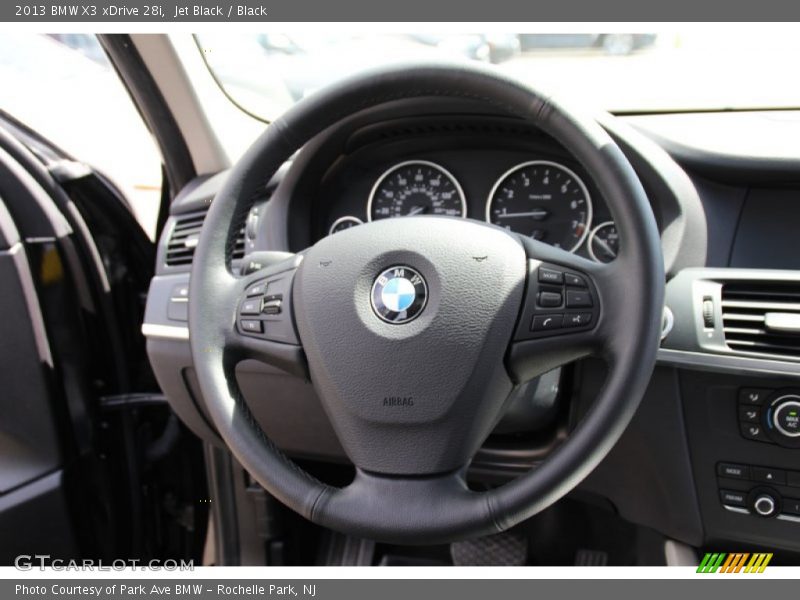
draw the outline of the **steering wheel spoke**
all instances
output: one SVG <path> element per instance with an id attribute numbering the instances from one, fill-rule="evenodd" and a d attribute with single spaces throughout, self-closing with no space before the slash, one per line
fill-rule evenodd
<path id="1" fill-rule="evenodd" d="M 489 494 L 472 491 L 467 487 L 464 470 L 422 477 L 410 477 L 383 475 L 357 469 L 354 481 L 342 489 L 327 488 L 315 504 L 313 519 L 335 529 L 346 528 L 355 535 L 370 539 L 391 539 L 399 543 L 421 543 L 417 531 L 421 528 L 427 532 L 423 543 L 430 544 L 448 542 L 471 536 L 497 532 Z M 363 498 L 371 498 L 375 501 L 365 503 Z M 459 515 L 458 519 L 450 518 L 454 513 Z"/>
<path id="2" fill-rule="evenodd" d="M 556 367 L 585 356 L 605 353 L 610 335 L 606 320 L 607 313 L 613 312 L 609 306 L 614 277 L 614 266 L 592 262 L 572 253 L 526 238 L 522 240 L 528 260 L 528 272 L 526 293 L 520 317 L 509 352 L 507 362 L 509 370 L 516 381 L 526 381 Z"/>
<path id="3" fill-rule="evenodd" d="M 233 326 L 226 334 L 226 345 L 227 357 L 235 363 L 247 359 L 253 359 L 276 367 L 297 376 L 307 377 L 307 367 L 301 344 L 295 327 L 292 298 L 292 291 L 295 273 L 302 260 L 302 255 L 291 255 L 287 257 L 285 253 L 275 253 L 274 259 L 262 257 L 263 265 L 259 270 L 233 280 L 229 294 L 231 306 L 235 312 Z"/>

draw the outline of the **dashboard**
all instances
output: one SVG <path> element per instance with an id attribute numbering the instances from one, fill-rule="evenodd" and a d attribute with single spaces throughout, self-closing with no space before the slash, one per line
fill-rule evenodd
<path id="1" fill-rule="evenodd" d="M 795 251 L 795 224 L 800 215 L 800 157 L 747 159 L 735 132 L 743 120 L 752 130 L 753 115 L 668 115 L 600 119 L 634 166 L 649 198 L 660 231 L 668 281 L 666 305 L 671 316 L 650 387 L 635 418 L 617 446 L 575 492 L 603 499 L 625 518 L 695 546 L 730 540 L 756 547 L 800 549 L 800 484 L 796 442 L 775 428 L 775 414 L 787 432 L 800 388 L 800 334 L 767 328 L 768 320 L 800 323 L 800 256 Z M 258 251 L 301 251 L 322 238 L 372 220 L 418 214 L 485 221 L 566 249 L 592 260 L 610 261 L 621 241 L 602 193 L 573 157 L 540 130 L 470 103 L 432 99 L 403 102 L 353 116 L 309 143 L 271 179 L 245 219 L 234 252 L 234 269 L 247 269 Z M 160 384 L 182 421 L 209 443 L 218 443 L 196 381 L 187 341 L 186 309 L 192 242 L 199 234 L 204 213 L 227 175 L 222 173 L 200 179 L 176 198 L 159 246 L 157 273 L 150 288 L 145 325 L 149 353 Z M 582 418 L 604 380 L 605 368 L 601 361 L 584 359 L 519 387 L 506 415 L 471 465 L 472 476 L 484 486 L 502 483 L 537 465 Z M 236 370 L 239 384 L 256 420 L 277 445 L 296 458 L 348 463 L 311 385 L 254 362 L 245 362 Z M 737 154 L 670 137 L 674 131 L 702 132 L 705 122 L 708 138 L 725 131 Z M 751 407 L 745 402 L 756 392 L 760 401 Z M 777 122 L 774 137 L 787 129 Z"/>

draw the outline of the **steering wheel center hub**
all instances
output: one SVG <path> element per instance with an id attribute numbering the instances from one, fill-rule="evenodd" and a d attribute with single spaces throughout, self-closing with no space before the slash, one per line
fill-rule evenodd
<path id="1" fill-rule="evenodd" d="M 518 239 L 498 228 L 479 223 L 441 217 L 408 217 L 375 222 L 325 238 L 309 250 L 295 278 L 295 317 L 314 385 L 353 462 L 368 471 L 396 474 L 441 472 L 462 467 L 490 430 L 513 386 L 503 365 L 504 350 L 512 336 L 523 295 L 526 273 L 526 256 Z"/>

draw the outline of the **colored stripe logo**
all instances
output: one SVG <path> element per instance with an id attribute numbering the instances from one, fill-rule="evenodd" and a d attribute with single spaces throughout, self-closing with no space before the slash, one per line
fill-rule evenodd
<path id="1" fill-rule="evenodd" d="M 697 569 L 696 573 L 763 573 L 773 556 L 773 553 L 706 553 L 703 559 Z"/>

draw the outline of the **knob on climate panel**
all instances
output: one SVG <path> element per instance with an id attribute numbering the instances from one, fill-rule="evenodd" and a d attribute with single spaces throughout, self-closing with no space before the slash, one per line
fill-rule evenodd
<path id="1" fill-rule="evenodd" d="M 772 416 L 772 424 L 777 431 L 782 435 L 791 438 L 796 438 L 800 437 L 800 398 L 794 396 L 790 396 L 785 399 L 780 399 L 773 405 Z"/>

